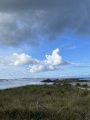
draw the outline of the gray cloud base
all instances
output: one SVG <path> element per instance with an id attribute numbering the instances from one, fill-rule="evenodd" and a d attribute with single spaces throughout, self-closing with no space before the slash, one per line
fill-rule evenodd
<path id="1" fill-rule="evenodd" d="M 19 1 L 11 0 L 1 0 L 0 3 L 0 42 L 2 45 L 11 46 L 17 46 L 24 43 L 34 46 L 38 45 L 39 42 L 38 41 L 47 39 L 51 41 L 56 39 L 55 38 L 55 37 L 60 35 L 65 32 L 68 33 L 73 33 L 77 35 L 89 35 L 90 31 L 90 1 L 88 0 L 44 0 L 17 0 Z"/>

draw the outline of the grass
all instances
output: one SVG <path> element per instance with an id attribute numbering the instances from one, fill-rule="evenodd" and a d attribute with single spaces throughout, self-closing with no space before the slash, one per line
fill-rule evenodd
<path id="1" fill-rule="evenodd" d="M 82 90 L 76 87 L 69 85 L 70 84 L 59 85 L 53 84 L 55 85 L 32 85 L 23 87 L 8 89 L 4 90 L 0 90 L 0 120 L 89 120 L 90 118 L 90 91 L 86 89 L 84 90 Z M 39 110 L 37 113 L 37 100 L 39 103 Z"/>

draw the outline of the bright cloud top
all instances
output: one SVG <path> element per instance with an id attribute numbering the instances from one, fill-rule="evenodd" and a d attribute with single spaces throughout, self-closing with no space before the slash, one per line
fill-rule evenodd
<path id="1" fill-rule="evenodd" d="M 18 66 L 19 65 L 29 65 L 30 64 L 31 65 L 39 63 L 40 62 L 36 59 L 35 59 L 28 55 L 24 54 L 25 53 L 18 55 L 16 52 L 15 54 L 14 52 L 13 57 L 15 61 L 14 60 L 14 65 Z"/>
<path id="2" fill-rule="evenodd" d="M 51 55 L 46 55 L 45 58 L 46 56 L 46 60 L 43 60 L 41 61 L 31 57 L 31 56 L 24 54 L 25 53 L 18 55 L 20 54 L 14 53 L 12 57 L 13 59 L 13 63 L 12 64 L 16 66 L 21 65 L 29 65 L 30 69 L 30 72 L 35 73 L 33 72 L 37 72 L 52 71 L 61 69 L 68 64 L 70 64 L 68 62 L 64 61 L 60 55 L 59 54 L 59 48 L 58 48 L 54 50 L 53 51 Z"/>
<path id="3" fill-rule="evenodd" d="M 63 61 L 62 57 L 58 54 L 59 50 L 59 48 L 58 48 L 52 52 L 52 55 L 46 55 L 46 58 L 45 63 L 49 65 L 54 65 L 52 66 L 63 64 L 64 61 Z"/>

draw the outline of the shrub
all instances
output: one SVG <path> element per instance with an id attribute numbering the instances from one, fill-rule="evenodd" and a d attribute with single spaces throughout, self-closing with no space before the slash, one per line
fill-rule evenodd
<path id="1" fill-rule="evenodd" d="M 82 87 L 88 87 L 88 85 L 87 84 L 83 84 Z"/>
<path id="2" fill-rule="evenodd" d="M 76 86 L 79 87 L 82 85 L 80 83 L 76 83 Z"/>
<path id="3" fill-rule="evenodd" d="M 87 90 L 83 90 L 81 94 L 81 96 L 87 96 L 89 94 L 89 90 L 85 89 Z"/>

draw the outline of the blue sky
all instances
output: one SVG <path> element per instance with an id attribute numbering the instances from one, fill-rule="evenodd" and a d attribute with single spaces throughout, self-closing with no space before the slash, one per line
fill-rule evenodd
<path id="1" fill-rule="evenodd" d="M 63 77 L 90 77 L 90 17 L 89 13 L 90 7 L 90 1 L 78 0 L 80 1 L 74 0 L 75 1 L 68 0 L 68 4 L 66 0 L 49 0 L 44 1 L 38 0 L 33 2 L 33 0 L 27 1 L 29 0 L 16 1 L 12 0 L 12 2 L 9 0 L 3 0 L 5 1 L 0 1 L 0 62 L 0 78 L 41 78 L 56 77 L 54 78 Z"/>
<path id="2" fill-rule="evenodd" d="M 0 55 L 1 57 L 10 56 L 14 53 L 20 54 L 24 53 L 28 55 L 32 56 L 32 58 L 35 58 L 39 60 L 45 60 L 45 55 L 51 55 L 52 51 L 56 49 L 57 48 L 59 48 L 59 54 L 64 60 L 75 64 L 74 66 L 70 65 L 66 66 L 66 68 L 58 70 L 50 71 L 45 71 L 33 73 L 30 72 L 30 69 L 28 65 L 13 66 L 7 65 L 5 67 L 5 64 L 3 68 L 3 65 L 0 70 L 1 71 L 0 74 L 1 78 L 24 78 L 28 77 L 32 78 L 36 77 L 35 78 L 53 77 L 57 78 L 58 77 L 89 77 L 90 75 L 90 64 L 89 59 L 90 61 L 89 50 L 90 52 L 89 43 L 90 43 L 88 38 L 83 38 L 83 39 L 79 37 L 79 38 L 73 37 L 69 35 L 70 36 L 64 36 L 58 37 L 56 40 L 52 41 L 46 41 L 40 42 L 38 46 L 34 47 L 31 47 L 27 45 L 24 46 L 26 47 L 20 46 L 22 47 L 14 47 L 16 48 L 11 47 L 7 47 L 5 46 L 0 48 Z"/>

